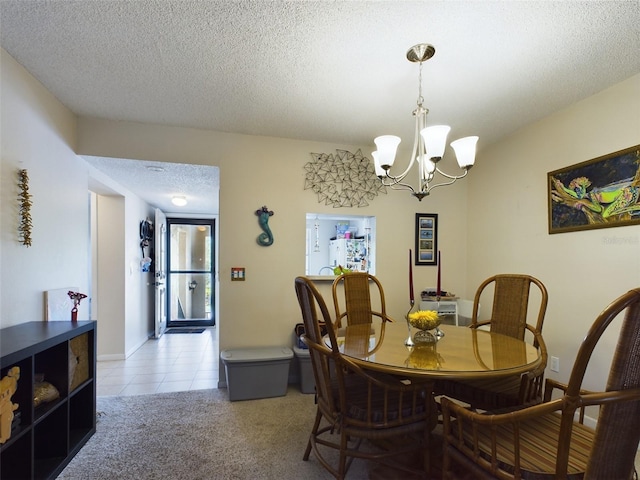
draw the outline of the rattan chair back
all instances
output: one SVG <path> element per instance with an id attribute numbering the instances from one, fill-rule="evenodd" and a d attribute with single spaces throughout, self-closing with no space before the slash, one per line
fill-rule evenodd
<path id="1" fill-rule="evenodd" d="M 401 378 L 367 372 L 339 352 L 339 341 L 333 328 L 327 328 L 329 347 L 322 336 L 321 321 L 330 325 L 330 315 L 321 294 L 311 280 L 305 277 L 296 277 L 295 288 L 305 327 L 304 341 L 309 349 L 316 387 L 317 411 L 315 420 L 303 459 L 307 461 L 312 450 L 322 465 L 337 478 L 344 478 L 353 458 L 361 458 L 382 463 L 426 478 L 428 467 L 429 455 L 425 454 L 428 444 L 429 434 L 437 420 L 434 401 L 424 390 L 423 386 L 403 383 Z M 386 440 L 387 447 L 381 450 L 376 448 L 361 448 L 362 439 L 377 440 Z M 404 463 L 406 455 L 415 454 L 424 457 L 424 462 L 414 465 Z M 332 462 L 326 452 L 326 448 L 338 451 L 338 460 Z"/>
<path id="2" fill-rule="evenodd" d="M 382 284 L 375 276 L 365 272 L 350 272 L 339 276 L 333 281 L 332 292 L 335 314 L 335 325 L 338 329 L 345 323 L 349 325 L 372 323 L 375 316 L 385 322 L 389 320 L 386 311 L 386 304 Z M 375 295 L 375 302 L 372 306 L 372 289 Z"/>
<path id="3" fill-rule="evenodd" d="M 444 462 L 445 478 L 456 478 L 460 473 L 455 471 L 452 460 L 472 470 L 475 478 L 526 479 L 557 478 L 596 479 L 631 479 L 634 472 L 634 461 L 640 440 L 640 287 L 619 297 L 600 313 L 586 335 L 578 351 L 569 380 L 566 385 L 550 379 L 546 381 L 544 401 L 540 404 L 504 414 L 478 414 L 446 398 L 442 402 L 445 457 Z M 623 319 L 605 390 L 597 393 L 584 390 L 582 384 L 593 351 L 606 329 L 621 315 Z M 584 409 L 590 406 L 600 406 L 595 430 L 583 424 Z M 556 389 L 561 390 L 562 396 L 552 401 L 552 392 Z"/>
<path id="4" fill-rule="evenodd" d="M 581 395 L 581 387 L 592 352 L 604 332 L 618 315 L 624 311 L 625 315 L 612 362 L 604 396 L 601 402 L 595 404 L 602 404 L 586 471 L 586 478 L 598 479 L 607 478 L 629 478 L 640 440 L 640 289 L 635 289 L 620 297 L 606 308 L 595 321 L 579 349 L 569 381 L 565 396 L 568 406 L 563 414 L 563 420 L 566 425 L 565 431 L 561 433 L 562 438 L 569 438 L 574 399 L 577 404 L 583 403 L 589 404 L 588 395 Z M 557 454 L 563 462 L 568 453 L 568 445 L 562 445 Z M 636 400 L 624 400 L 625 391 L 636 389 Z"/>
<path id="5" fill-rule="evenodd" d="M 542 282 L 536 278 L 529 275 L 519 274 L 501 274 L 490 277 L 481 283 L 476 292 L 475 296 L 471 322 L 471 326 L 475 328 L 482 325 L 489 325 L 491 331 L 524 340 L 527 327 L 527 319 L 530 302 L 530 294 L 532 285 L 536 286 L 539 290 L 540 303 L 538 305 L 536 323 L 530 326 L 541 333 L 548 302 L 548 291 Z M 480 301 L 483 294 L 490 286 L 494 287 L 491 318 L 487 320 L 478 319 Z"/>
<path id="6" fill-rule="evenodd" d="M 520 376 L 477 381 L 471 380 L 463 382 L 445 381 L 439 384 L 440 392 L 468 403 L 474 408 L 490 410 L 519 407 L 541 402 L 545 372 L 548 356 L 546 346 L 542 337 L 542 329 L 548 302 L 548 293 L 544 284 L 538 279 L 529 275 L 519 274 L 500 274 L 490 277 L 480 284 L 475 295 L 470 328 L 487 327 L 494 332 L 525 340 L 525 333 L 529 332 L 534 346 L 539 349 L 542 362 L 535 370 Z M 492 310 L 489 320 L 479 320 L 479 308 L 481 300 L 486 304 L 484 296 L 490 293 L 493 288 Z M 530 308 L 536 308 L 534 325 L 527 323 Z M 532 286 L 538 289 L 539 303 L 535 303 L 531 295 Z M 482 363 L 484 359 L 477 358 Z"/>
<path id="7" fill-rule="evenodd" d="M 316 392 L 316 402 L 319 408 L 329 417 L 340 412 L 346 406 L 337 404 L 340 400 L 339 390 L 344 387 L 343 372 L 334 368 L 339 355 L 336 336 L 333 328 L 322 329 L 323 324 L 330 326 L 330 316 L 323 298 L 314 285 L 306 279 L 298 278 L 295 281 L 295 288 L 302 315 L 305 333 L 303 339 L 308 348 L 314 376 Z M 327 331 L 332 348 L 327 347 L 323 340 L 323 330 Z"/>

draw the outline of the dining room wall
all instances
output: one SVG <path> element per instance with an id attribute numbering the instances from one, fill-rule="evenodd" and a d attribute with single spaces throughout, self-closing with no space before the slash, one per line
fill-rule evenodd
<path id="1" fill-rule="evenodd" d="M 0 327 L 6 327 L 30 321 L 44 320 L 44 291 L 76 287 L 83 293 L 89 292 L 87 233 L 89 229 L 89 207 L 86 170 L 83 161 L 75 153 L 77 118 L 4 50 L 0 49 L 0 262 Z M 18 236 L 18 180 L 17 171 L 26 168 L 29 178 L 29 192 L 31 196 L 32 246 L 23 245 Z M 90 303 L 85 299 L 79 306 L 78 318 L 87 318 Z"/>
<path id="2" fill-rule="evenodd" d="M 372 199 L 367 207 L 336 209 L 319 201 L 310 190 L 304 190 L 304 164 L 311 160 L 311 153 L 335 153 L 336 149 L 359 150 L 368 156 L 373 146 L 357 146 L 231 134 L 195 129 L 167 127 L 77 117 L 4 50 L 0 49 L 2 136 L 1 242 L 2 288 L 0 296 L 0 328 L 43 318 L 43 291 L 73 284 L 91 295 L 89 244 L 89 204 L 90 174 L 81 154 L 120 158 L 214 165 L 221 167 L 220 204 L 220 347 L 225 348 L 290 342 L 294 324 L 300 320 L 293 287 L 294 277 L 304 273 L 305 212 L 375 215 L 378 220 L 378 274 L 385 286 L 390 314 L 401 318 L 408 306 L 408 250 L 414 246 L 415 213 L 439 213 L 441 221 L 440 242 L 444 261 L 443 286 L 464 295 L 466 280 L 466 187 L 464 182 L 442 190 L 420 203 L 405 192 L 389 192 Z M 30 247 L 20 246 L 16 234 L 16 169 L 29 168 L 33 196 L 34 244 Z M 113 345 L 98 347 L 110 354 L 127 354 L 126 345 L 137 345 L 146 338 L 132 316 L 124 330 L 119 322 L 99 317 L 101 337 L 113 338 Z M 276 239 L 271 247 L 261 247 L 255 242 L 260 231 L 255 211 L 263 205 L 276 212 L 269 222 Z M 436 267 L 414 268 L 415 292 L 436 284 Z M 230 282 L 231 266 L 247 267 L 246 282 Z M 113 259 L 127 267 L 134 259 Z M 138 307 L 125 299 L 127 309 L 138 311 Z M 124 272 L 121 285 L 128 284 Z M 137 319 L 146 326 L 147 318 Z M 327 283 L 322 288 L 328 294 Z"/>
<path id="3" fill-rule="evenodd" d="M 421 203 L 406 192 L 389 192 L 373 199 L 368 206 L 338 209 L 320 202 L 312 190 L 304 190 L 304 165 L 311 160 L 311 153 L 335 153 L 336 148 L 354 152 L 360 148 L 366 156 L 373 146 L 364 147 L 232 134 L 202 130 L 110 121 L 92 118 L 79 118 L 78 153 L 84 155 L 214 165 L 220 167 L 219 264 L 220 291 L 219 308 L 220 349 L 291 344 L 294 325 L 301 320 L 293 286 L 294 277 L 304 274 L 305 262 L 306 212 L 354 215 L 375 215 L 377 224 L 377 274 L 384 286 L 390 314 L 401 319 L 409 307 L 408 254 L 414 247 L 415 213 L 438 213 L 440 220 L 440 246 L 445 267 L 442 272 L 442 287 L 464 294 L 466 267 L 466 187 L 464 182 L 440 190 Z M 255 212 L 264 205 L 276 213 L 268 220 L 275 239 L 272 246 L 263 248 L 255 240 L 261 232 Z M 423 289 L 436 284 L 436 266 L 413 267 L 416 296 Z M 246 267 L 246 278 L 244 282 L 231 281 L 231 267 Z M 326 299 L 330 302 L 330 283 L 320 285 Z"/>
<path id="4" fill-rule="evenodd" d="M 558 374 L 547 369 L 547 376 L 566 381 L 581 340 L 599 312 L 613 300 L 630 289 L 640 287 L 640 225 L 553 234 L 548 234 L 547 172 L 566 167 L 640 144 L 640 75 L 636 75 L 537 122 L 515 132 L 500 142 L 481 151 L 468 183 L 468 231 L 467 242 L 468 262 L 467 291 L 471 291 L 485 278 L 497 273 L 526 273 L 541 279 L 549 290 L 549 303 L 543 331 L 550 355 L 559 357 L 560 367 Z M 587 388 L 601 388 L 606 377 L 619 329 L 618 324 L 605 335 L 601 345 L 596 349 L 585 383 Z"/>
<path id="5" fill-rule="evenodd" d="M 89 240 L 98 236 L 90 220 L 97 209 L 91 203 L 90 189 L 95 190 L 96 172 L 90 174 L 94 181 L 92 185 L 86 162 L 76 154 L 77 117 L 4 50 L 0 48 L 0 164 L 1 168 L 0 209 L 0 329 L 31 321 L 42 321 L 45 317 L 44 291 L 72 287 L 90 296 L 79 305 L 78 319 L 98 319 L 98 351 L 121 358 L 132 352 L 148 338 L 149 325 L 153 325 L 147 311 L 148 297 L 144 291 L 148 281 L 133 265 L 139 264 L 139 219 L 149 215 L 149 207 L 132 193 L 111 189 L 103 191 L 102 213 L 110 209 L 106 202 L 117 205 L 116 222 L 105 221 L 106 248 L 100 250 L 107 257 L 99 271 L 104 273 L 106 269 L 119 270 L 121 274 L 111 282 L 103 282 L 100 295 L 94 275 L 98 269 L 90 267 L 97 251 Z M 22 245 L 18 236 L 17 173 L 18 169 L 28 169 L 32 209 L 32 246 Z M 124 253 L 117 258 L 112 253 L 121 245 Z M 114 301 L 116 291 L 122 292 L 122 301 Z M 102 299 L 103 312 L 98 312 L 98 297 Z M 121 197 L 123 208 L 118 208 L 116 197 Z"/>

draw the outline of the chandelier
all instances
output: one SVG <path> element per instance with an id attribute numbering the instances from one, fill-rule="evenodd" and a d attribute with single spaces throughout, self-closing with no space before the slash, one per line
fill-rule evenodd
<path id="1" fill-rule="evenodd" d="M 466 137 L 451 142 L 459 167 L 464 171 L 459 175 L 451 175 L 442 171 L 438 165 L 443 156 L 450 127 L 445 125 L 426 126 L 426 121 L 429 110 L 423 106 L 422 85 L 422 70 L 423 62 L 431 58 L 435 53 L 435 48 L 429 44 L 417 44 L 407 51 L 406 58 L 413 63 L 419 63 L 418 93 L 417 106 L 413 113 L 415 120 L 415 135 L 413 147 L 408 166 L 404 172 L 398 175 L 393 175 L 389 172 L 394 163 L 397 150 L 401 138 L 391 135 L 383 135 L 374 139 L 378 151 L 372 152 L 376 173 L 382 184 L 393 189 L 401 189 L 410 190 L 415 197 L 421 201 L 434 188 L 453 184 L 457 180 L 465 177 L 475 161 L 476 145 L 478 140 L 477 136 Z M 419 182 L 417 188 L 404 181 L 415 163 L 417 169 Z M 436 177 L 437 172 L 442 178 Z"/>

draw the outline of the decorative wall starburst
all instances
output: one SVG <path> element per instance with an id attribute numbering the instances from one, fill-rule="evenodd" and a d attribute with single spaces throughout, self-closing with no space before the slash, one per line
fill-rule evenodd
<path id="1" fill-rule="evenodd" d="M 306 172 L 305 177 L 304 189 L 312 189 L 318 196 L 318 202 L 331 205 L 335 208 L 344 207 L 361 207 L 368 206 L 370 201 L 380 193 L 386 193 L 386 188 L 375 174 L 373 163 L 358 150 L 355 154 L 344 150 L 336 150 L 336 154 L 311 153 L 312 161 L 305 164 L 304 168 Z"/>

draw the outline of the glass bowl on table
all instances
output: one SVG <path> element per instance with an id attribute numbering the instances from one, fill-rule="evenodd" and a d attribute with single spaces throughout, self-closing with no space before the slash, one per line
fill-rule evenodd
<path id="1" fill-rule="evenodd" d="M 407 320 L 410 325 L 418 330 L 413 337 L 413 342 L 416 344 L 426 344 L 435 343 L 445 335 L 439 328 L 441 321 L 437 311 L 429 310 L 417 310 L 419 311 L 408 313 Z"/>

